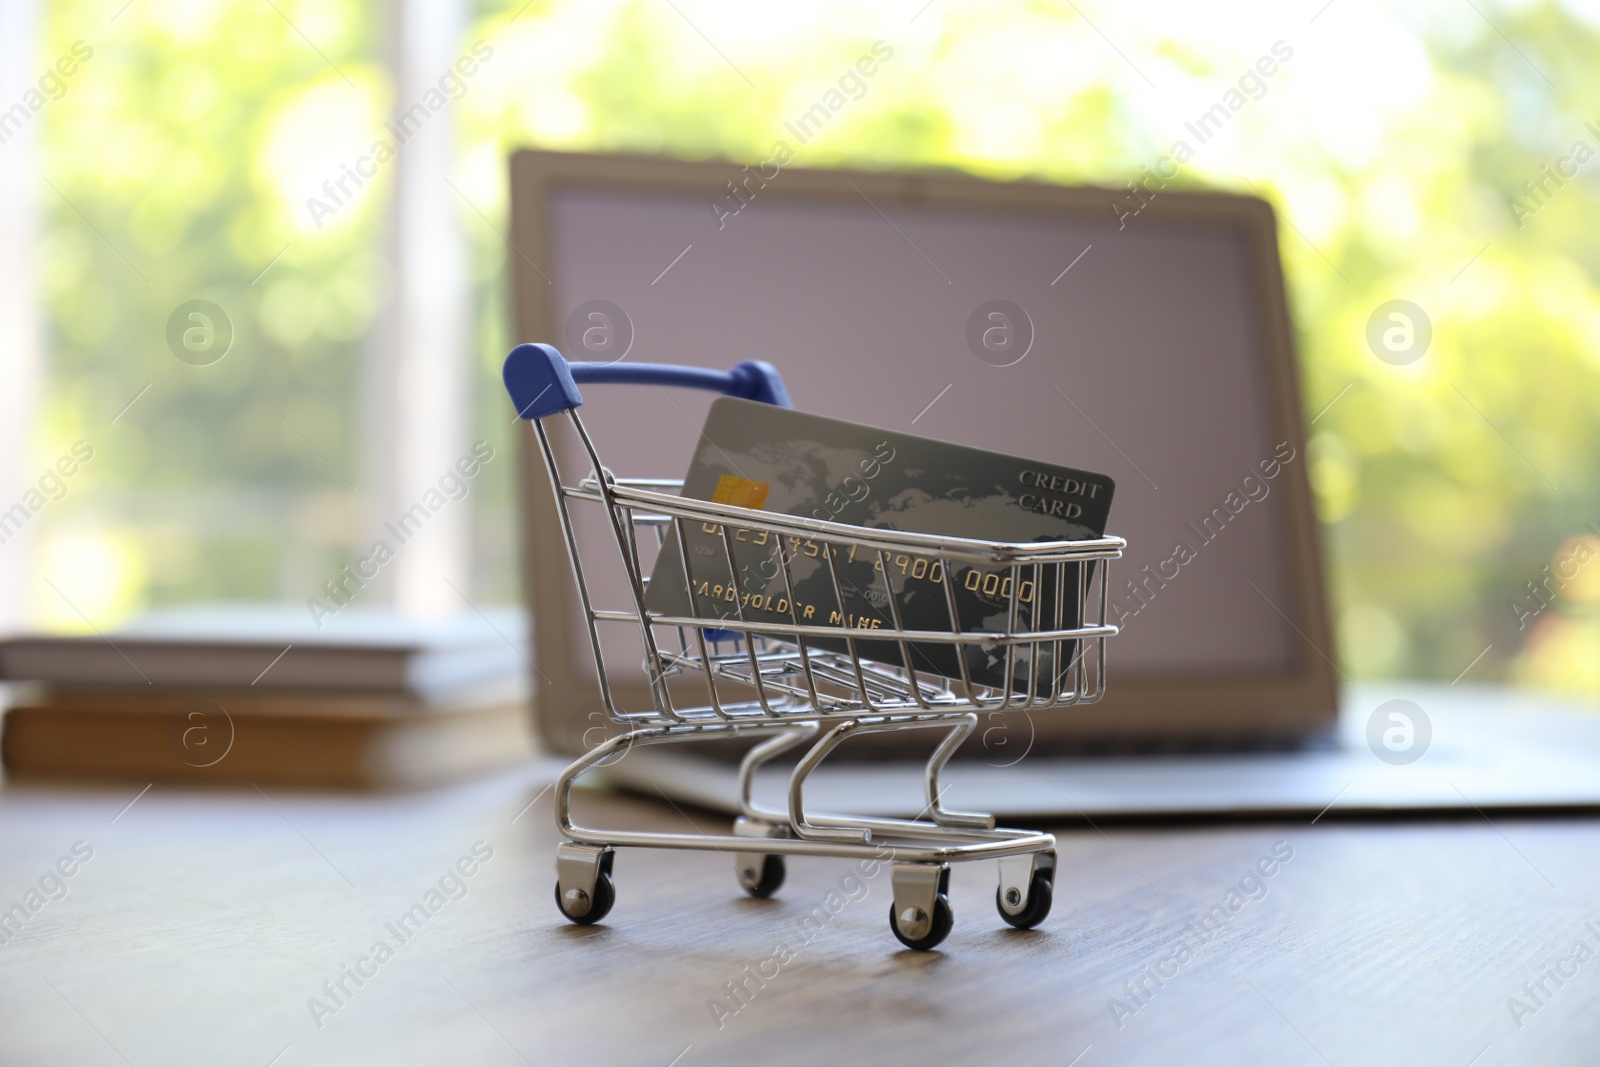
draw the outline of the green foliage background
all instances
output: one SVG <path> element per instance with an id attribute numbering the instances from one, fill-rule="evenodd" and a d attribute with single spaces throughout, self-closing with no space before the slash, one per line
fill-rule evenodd
<path id="1" fill-rule="evenodd" d="M 507 444 L 496 370 L 507 343 L 503 240 L 505 155 L 521 145 L 753 160 L 876 39 L 896 49 L 866 93 L 803 150 L 797 164 L 960 169 L 974 174 L 1122 186 L 1151 164 L 1277 40 L 1295 54 L 1173 184 L 1262 192 L 1278 205 L 1302 356 L 1313 476 L 1332 563 L 1342 655 L 1352 676 L 1458 676 L 1600 693 L 1600 566 L 1582 564 L 1543 608 L 1525 586 L 1561 563 L 1600 552 L 1600 324 L 1595 163 L 1535 196 L 1526 189 L 1582 141 L 1600 151 L 1600 29 L 1586 4 L 1334 4 L 1209 6 L 913 3 L 869 12 L 841 2 L 776 13 L 733 4 L 521 1 L 476 8 L 462 46 L 482 38 L 496 53 L 452 110 L 458 142 L 454 197 L 475 253 L 477 434 Z M 213 598 L 302 600 L 367 540 L 360 515 L 356 367 L 364 335 L 391 299 L 382 245 L 384 178 L 324 230 L 311 227 L 304 204 L 336 161 L 363 150 L 394 104 L 378 51 L 384 7 L 352 0 L 202 3 L 142 0 L 125 9 L 68 0 L 50 7 L 41 68 L 82 39 L 95 54 L 38 117 L 47 216 L 38 276 L 49 310 L 49 387 L 36 450 L 43 464 L 81 437 L 97 447 L 90 477 L 40 519 L 39 567 L 103 625 L 147 605 Z M 474 498 L 476 599 L 514 600 L 509 464 Z M 198 296 L 224 305 L 238 330 L 234 353 L 202 374 L 170 357 L 162 336 L 170 309 Z M 1399 297 L 1423 306 L 1435 331 L 1425 358 L 1400 368 L 1376 360 L 1364 341 L 1374 308 Z M 128 415 L 109 422 L 148 383 Z"/>

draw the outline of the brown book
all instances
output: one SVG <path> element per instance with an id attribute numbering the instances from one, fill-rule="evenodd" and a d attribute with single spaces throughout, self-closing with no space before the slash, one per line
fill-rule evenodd
<path id="1" fill-rule="evenodd" d="M 252 688 L 185 688 L 158 686 L 109 687 L 96 685 L 35 685 L 26 687 L 14 704 L 103 711 L 222 712 L 231 715 L 293 715 L 313 717 L 356 717 L 417 715 L 429 711 L 460 710 L 526 703 L 526 686 L 522 677 L 513 675 L 455 692 L 446 698 L 385 690 L 262 689 Z"/>
<path id="2" fill-rule="evenodd" d="M 212 693 L 114 694 L 76 691 L 8 709 L 0 733 L 0 754 L 8 774 L 204 782 L 263 783 L 369 788 L 410 786 L 457 778 L 532 758 L 529 708 L 521 701 L 461 707 L 429 707 L 413 699 L 394 695 Z"/>

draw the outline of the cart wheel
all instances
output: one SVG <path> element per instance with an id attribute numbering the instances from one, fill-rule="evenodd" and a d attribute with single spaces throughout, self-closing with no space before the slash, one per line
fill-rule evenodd
<path id="1" fill-rule="evenodd" d="M 756 898 L 768 898 L 783 884 L 786 874 L 785 858 L 779 854 L 766 854 L 761 865 L 759 878 L 753 882 L 746 879 L 744 870 L 740 874 L 740 883 L 749 895 Z"/>
<path id="2" fill-rule="evenodd" d="M 595 880 L 593 899 L 589 904 L 587 911 L 580 915 L 573 912 L 572 907 L 581 906 L 581 901 L 569 902 L 563 898 L 559 883 L 555 886 L 555 895 L 558 907 L 568 920 L 578 925 L 590 925 L 598 922 L 605 917 L 615 902 L 615 892 L 613 879 L 609 871 L 600 872 Z M 581 889 L 573 892 L 581 894 Z"/>
<path id="3" fill-rule="evenodd" d="M 891 904 L 890 923 L 893 933 L 907 948 L 918 951 L 927 951 L 933 949 L 945 939 L 953 928 L 953 913 L 948 896 L 944 893 L 940 893 L 935 897 L 933 916 L 926 933 L 920 938 L 912 939 L 902 932 L 900 921 L 893 904 Z"/>
<path id="4" fill-rule="evenodd" d="M 1003 889 L 996 889 L 996 905 L 1002 919 L 1017 929 L 1030 929 L 1042 923 L 1049 913 L 1052 905 L 1052 890 L 1051 871 L 1047 869 L 1034 871 L 1030 880 L 1027 905 L 1022 912 L 1015 914 L 1008 913 L 1004 908 Z"/>

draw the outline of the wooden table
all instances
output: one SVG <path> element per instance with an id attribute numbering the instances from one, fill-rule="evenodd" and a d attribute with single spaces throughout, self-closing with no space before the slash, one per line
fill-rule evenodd
<path id="1" fill-rule="evenodd" d="M 1053 914 L 1037 932 L 1011 932 L 996 917 L 992 863 L 954 868 L 955 932 L 935 954 L 903 952 L 887 928 L 888 870 L 855 881 L 848 860 L 791 860 L 788 881 L 772 901 L 745 899 L 725 857 L 623 850 L 616 865 L 618 902 L 604 926 L 572 927 L 555 912 L 549 766 L 434 791 L 387 796 L 9 783 L 0 792 L 0 910 L 23 905 L 0 951 L 0 1063 L 81 1065 L 598 1064 L 693 1067 L 704 1064 L 1437 1064 L 1446 1067 L 1600 1062 L 1600 819 L 1422 821 L 1065 830 Z M 717 817 L 628 797 L 587 796 L 592 821 L 644 828 L 713 829 Z M 1275 850 L 1292 857 L 1257 882 L 1245 877 Z"/>

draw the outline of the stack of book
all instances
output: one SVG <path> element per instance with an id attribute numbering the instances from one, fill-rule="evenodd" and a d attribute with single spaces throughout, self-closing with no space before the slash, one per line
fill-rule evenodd
<path id="1" fill-rule="evenodd" d="M 509 612 L 427 624 L 349 608 L 319 629 L 293 610 L 226 608 L 154 614 L 125 629 L 103 635 L 20 636 L 0 641 L 0 682 L 15 683 L 0 733 L 0 754 L 8 774 L 373 787 L 407 786 L 448 779 L 532 758 L 525 627 L 519 614 Z"/>

